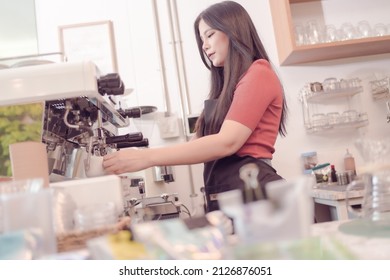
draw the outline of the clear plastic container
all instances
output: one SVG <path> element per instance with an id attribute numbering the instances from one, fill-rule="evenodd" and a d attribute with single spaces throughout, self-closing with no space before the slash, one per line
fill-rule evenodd
<path id="1" fill-rule="evenodd" d="M 53 207 L 52 202 L 52 194 L 51 190 L 46 188 L 36 192 L 28 191 L 23 191 L 5 194 L 0 196 L 0 207 L 2 214 L 2 229 L 3 233 L 11 233 L 20 230 L 33 232 L 37 239 L 37 241 L 32 241 L 30 242 L 38 242 L 32 253 L 31 259 L 38 259 L 44 256 L 54 254 L 57 250 L 56 241 L 56 237 L 54 229 L 54 224 L 52 212 Z"/>
<path id="2" fill-rule="evenodd" d="M 112 225 L 116 223 L 118 219 L 116 213 L 115 204 L 112 202 L 105 203 L 100 203 L 81 206 L 74 211 L 74 216 L 75 228 L 78 230 L 90 230 Z"/>
<path id="3" fill-rule="evenodd" d="M 301 154 L 301 155 L 303 166 L 304 173 L 311 173 L 311 169 L 315 167 L 318 163 L 317 152 L 313 151 L 309 151 L 311 152 L 306 152 Z"/>

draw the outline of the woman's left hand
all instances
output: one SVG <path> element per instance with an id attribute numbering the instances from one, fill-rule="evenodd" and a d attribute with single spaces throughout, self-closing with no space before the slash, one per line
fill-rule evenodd
<path id="1" fill-rule="evenodd" d="M 103 166 L 107 174 L 120 174 L 128 172 L 134 172 L 142 170 L 150 167 L 147 162 L 145 154 L 145 150 L 134 148 L 126 148 L 109 154 L 103 157 Z"/>

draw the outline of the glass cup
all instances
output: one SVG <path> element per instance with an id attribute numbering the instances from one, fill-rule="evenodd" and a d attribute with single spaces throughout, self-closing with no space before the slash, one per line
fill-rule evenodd
<path id="1" fill-rule="evenodd" d="M 325 79 L 322 84 L 323 85 L 323 89 L 325 92 L 330 91 L 331 91 L 339 89 L 339 82 L 337 78 L 331 77 L 326 79 Z"/>
<path id="2" fill-rule="evenodd" d="M 347 186 L 346 193 L 346 203 L 349 212 L 356 215 L 357 217 L 365 219 L 371 222 L 373 226 L 384 226 L 388 227 L 390 224 L 390 172 L 386 170 L 372 173 L 366 173 L 362 175 L 362 179 L 358 181 L 354 181 Z M 362 209 L 361 211 L 356 211 L 349 203 L 349 192 L 358 187 L 362 187 L 366 190 L 363 198 Z"/>
<path id="3" fill-rule="evenodd" d="M 376 25 L 375 23 L 373 30 L 374 28 L 374 36 L 384 36 L 388 34 L 388 31 L 386 25 L 382 23 L 377 23 Z"/>
<path id="4" fill-rule="evenodd" d="M 340 88 L 343 89 L 348 89 L 349 87 L 349 81 L 345 79 L 341 79 L 339 83 L 340 84 Z"/>
<path id="5" fill-rule="evenodd" d="M 338 33 L 336 27 L 333 25 L 326 25 L 325 28 L 324 32 L 325 40 L 323 40 L 327 43 L 334 42 L 339 40 Z"/>
<path id="6" fill-rule="evenodd" d="M 313 126 L 318 127 L 320 127 L 328 125 L 328 117 L 324 114 L 322 113 L 312 114 L 312 122 Z"/>
<path id="7" fill-rule="evenodd" d="M 345 40 L 349 40 L 356 39 L 357 37 L 357 33 L 355 27 L 350 22 L 346 22 L 341 25 L 341 30 L 343 31 L 344 37 Z"/>
<path id="8" fill-rule="evenodd" d="M 357 121 L 359 116 L 357 111 L 355 110 L 347 110 L 342 113 L 342 118 L 343 122 L 348 123 Z"/>
<path id="9" fill-rule="evenodd" d="M 372 30 L 371 26 L 368 21 L 364 20 L 360 21 L 359 21 L 357 25 L 357 29 L 358 37 L 360 38 L 364 38 L 371 37 L 372 35 Z"/>
<path id="10" fill-rule="evenodd" d="M 390 138 L 386 138 L 374 139 L 360 138 L 355 141 L 355 145 L 365 163 L 359 167 L 358 172 L 362 174 L 358 180 L 354 181 L 347 187 L 346 196 L 346 202 L 349 212 L 351 212 L 360 218 L 367 220 L 374 226 L 384 226 L 388 229 L 390 225 L 390 142 Z M 365 189 L 361 211 L 357 211 L 349 205 L 348 196 L 349 198 L 348 192 L 362 185 Z"/>
<path id="11" fill-rule="evenodd" d="M 353 88 L 357 88 L 361 86 L 361 80 L 358 78 L 350 78 L 352 79 L 348 79 L 348 81 L 349 87 Z"/>
<path id="12" fill-rule="evenodd" d="M 340 114 L 337 112 L 329 112 L 328 114 L 327 112 L 328 121 L 330 125 L 335 125 L 339 123 L 340 121 Z"/>
<path id="13" fill-rule="evenodd" d="M 295 41 L 296 45 L 299 46 L 307 44 L 307 39 L 305 29 L 303 25 L 299 23 L 297 25 L 296 23 L 294 27 Z"/>
<path id="14" fill-rule="evenodd" d="M 319 25 L 317 21 L 315 20 L 309 20 L 306 25 L 306 29 L 307 39 L 309 44 L 317 44 L 321 42 L 321 38 Z"/>

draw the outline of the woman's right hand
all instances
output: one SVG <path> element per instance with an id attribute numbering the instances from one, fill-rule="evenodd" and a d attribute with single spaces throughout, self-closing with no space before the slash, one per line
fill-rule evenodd
<path id="1" fill-rule="evenodd" d="M 109 154 L 103 157 L 103 166 L 107 174 L 122 174 L 128 172 L 134 172 L 142 170 L 150 167 L 146 158 L 146 150 L 142 149 L 134 148 L 126 148 Z"/>

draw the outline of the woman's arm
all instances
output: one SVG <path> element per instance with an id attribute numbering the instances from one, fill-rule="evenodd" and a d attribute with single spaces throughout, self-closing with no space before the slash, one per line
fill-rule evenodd
<path id="1" fill-rule="evenodd" d="M 107 172 L 113 174 L 119 174 L 127 172 L 133 172 L 145 169 L 154 166 L 195 164 L 209 161 L 224 157 L 233 154 L 238 151 L 249 137 L 252 132 L 249 128 L 237 122 L 230 120 L 225 120 L 219 133 L 195 139 L 191 141 L 170 146 L 157 148 L 138 149 L 130 148 L 121 150 L 105 156 L 102 164 Z"/>
<path id="2" fill-rule="evenodd" d="M 190 139 L 189 141 L 191 141 L 195 140 L 199 138 L 195 133 Z"/>

